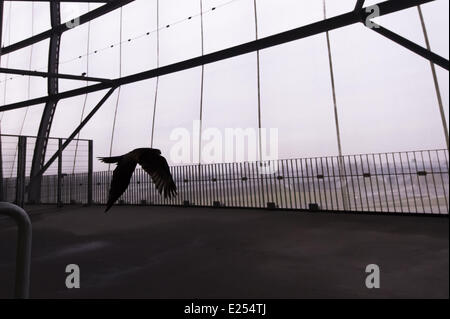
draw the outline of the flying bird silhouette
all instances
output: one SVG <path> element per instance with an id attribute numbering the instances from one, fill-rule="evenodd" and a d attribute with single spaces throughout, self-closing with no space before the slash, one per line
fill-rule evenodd
<path id="1" fill-rule="evenodd" d="M 170 198 L 178 193 L 170 171 L 169 166 L 165 158 L 161 155 L 161 151 L 157 149 L 147 148 L 138 148 L 124 155 L 115 157 L 107 157 L 99 158 L 100 161 L 110 164 L 118 164 L 114 171 L 110 189 L 109 192 L 109 196 L 105 213 L 109 211 L 114 204 L 125 191 L 129 184 L 133 173 L 138 163 L 149 175 L 150 175 L 159 193 L 166 198 Z"/>

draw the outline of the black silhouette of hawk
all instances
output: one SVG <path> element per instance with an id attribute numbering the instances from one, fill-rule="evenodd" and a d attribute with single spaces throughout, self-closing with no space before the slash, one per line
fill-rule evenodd
<path id="1" fill-rule="evenodd" d="M 109 196 L 105 213 L 109 210 L 125 191 L 129 184 L 134 171 L 138 163 L 150 175 L 156 187 L 160 194 L 167 198 L 177 195 L 177 190 L 170 171 L 169 166 L 165 158 L 161 155 L 161 151 L 157 149 L 147 148 L 138 148 L 124 155 L 115 157 L 109 157 L 99 158 L 99 160 L 105 163 L 112 164 L 116 163 L 117 165 L 114 171 L 110 189 L 109 192 Z"/>

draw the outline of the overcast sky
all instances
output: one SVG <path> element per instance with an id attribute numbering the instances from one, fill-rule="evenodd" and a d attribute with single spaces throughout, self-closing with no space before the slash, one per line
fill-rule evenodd
<path id="1" fill-rule="evenodd" d="M 346 154 L 446 148 L 429 62 L 359 24 L 330 32 L 343 151 Z M 261 51 L 261 93 L 262 127 L 279 129 L 279 158 L 286 158 L 337 155 L 337 147 L 330 76 L 325 34 L 316 36 Z M 89 76 L 114 78 L 131 74 L 154 68 L 157 64 L 156 43 L 156 0 L 138 0 L 123 8 L 122 59 L 120 64 L 119 46 L 100 50 L 120 41 L 120 10 L 65 33 L 62 38 L 60 72 L 74 74 L 88 72 Z M 254 128 L 258 126 L 256 52 L 205 66 L 203 128 Z M 160 77 L 154 143 L 167 155 L 174 143 L 169 137 L 173 130 L 181 127 L 192 131 L 193 121 L 199 119 L 201 67 Z M 121 154 L 135 147 L 148 147 L 150 143 L 155 87 L 155 79 L 121 87 L 113 145 L 113 154 Z M 160 26 L 172 25 L 160 31 L 160 64 L 164 65 L 201 55 L 200 17 L 196 17 L 178 24 L 173 23 L 198 14 L 200 0 L 160 0 Z M 255 40 L 253 0 L 236 0 L 204 15 L 204 40 L 206 53 Z M 263 37 L 323 19 L 322 0 L 257 0 L 259 37 Z M 49 28 L 49 9 L 47 4 L 26 2 L 5 2 L 3 46 L 13 43 Z M 449 59 L 449 0 L 438 0 L 422 6 L 433 51 Z M 81 133 L 81 138 L 94 139 L 95 156 L 109 155 L 114 115 L 118 96 L 117 90 Z M 46 95 L 46 79 L 21 77 L 5 82 L 1 75 L 0 105 Z M 36 135 L 43 106 L 34 106 L 4 113 L 1 121 L 2 133 Z M 50 135 L 57 137 L 67 137 L 80 122 L 85 96 L 60 101 Z M 424 40 L 417 7 L 376 20 L 381 24 L 423 46 Z M 2 67 L 45 70 L 47 61 L 48 40 L 1 58 Z M 328 16 L 345 13 L 354 7 L 356 0 L 327 0 Z M 448 124 L 449 90 L 449 73 L 437 66 L 438 75 Z M 88 4 L 62 4 L 63 21 L 88 11 Z M 76 81 L 60 80 L 60 92 L 87 85 Z M 98 92 L 87 96 L 85 115 L 105 93 Z M 204 12 L 230 0 L 203 0 Z M 153 33 L 130 42 L 125 40 L 144 34 L 148 31 Z M 100 51 L 85 57 L 89 44 L 89 52 Z M 96 162 L 96 170 L 105 168 Z M 365 1 L 370 5 L 381 1 Z M 88 44 L 88 27 L 91 39 Z"/>

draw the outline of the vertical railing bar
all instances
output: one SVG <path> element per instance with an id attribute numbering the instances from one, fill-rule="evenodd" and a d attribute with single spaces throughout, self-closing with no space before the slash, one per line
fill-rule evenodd
<path id="1" fill-rule="evenodd" d="M 276 164 L 279 169 L 281 163 L 281 175 L 282 179 L 279 179 L 280 203 L 280 207 L 282 208 L 286 208 L 287 204 L 286 184 L 286 178 L 284 168 L 283 160 L 278 160 L 277 159 Z"/>
<path id="2" fill-rule="evenodd" d="M 329 165 L 329 159 L 331 159 L 331 157 L 324 157 L 326 164 L 326 176 L 328 180 L 328 189 L 330 200 L 330 204 L 331 210 L 338 210 L 338 206 L 337 208 L 335 208 L 333 198 L 333 189 L 331 179 L 331 177 Z M 326 187 L 325 185 L 324 187 Z M 322 162 L 322 159 L 321 160 Z"/>
<path id="3" fill-rule="evenodd" d="M 435 175 L 434 167 L 432 161 L 433 163 L 431 156 L 431 152 L 429 151 L 427 151 L 429 160 L 430 162 L 431 172 L 433 183 L 434 188 L 435 192 L 436 200 L 438 208 L 439 215 L 440 214 L 442 214 L 440 204 L 439 197 L 438 193 L 437 188 L 435 177 L 434 175 Z"/>
<path id="4" fill-rule="evenodd" d="M 308 209 L 308 203 L 311 203 L 311 195 L 308 178 L 307 175 L 309 174 L 306 174 L 306 183 L 307 187 L 306 187 L 305 186 L 305 177 L 303 165 L 303 161 L 304 160 L 300 159 L 300 163 L 301 175 L 302 183 L 304 191 L 303 191 L 305 203 L 305 209 Z M 308 191 L 308 197 L 306 193 L 306 188 L 309 190 Z M 307 166 L 306 159 L 305 161 L 305 166 Z"/>
<path id="5" fill-rule="evenodd" d="M 312 159 L 311 160 L 312 175 L 313 181 L 316 181 L 317 179 L 318 196 L 319 200 L 318 199 L 318 204 L 319 204 L 321 208 L 323 208 L 322 201 L 322 196 L 320 184 L 320 179 L 318 178 L 319 172 L 317 158 L 314 158 L 314 165 Z M 313 168 L 315 165 L 315 176 L 314 174 L 314 170 Z"/>
<path id="6" fill-rule="evenodd" d="M 250 163 L 248 162 L 244 162 L 244 169 L 245 175 L 247 179 L 246 184 L 247 197 L 248 201 L 248 206 L 254 208 L 255 208 L 254 201 L 254 191 L 252 191 L 252 180 L 253 182 L 252 176 L 250 172 L 250 166 L 249 168 Z"/>
<path id="7" fill-rule="evenodd" d="M 240 178 L 242 175 L 242 162 L 238 162 L 240 163 L 236 163 L 237 175 L 236 177 L 235 175 L 237 186 L 238 184 L 239 192 L 239 207 L 245 207 L 245 195 L 244 184 L 243 186 L 242 181 Z"/>
<path id="8" fill-rule="evenodd" d="M 339 158 L 335 157 L 330 157 L 332 168 L 333 183 L 335 192 L 336 204 L 336 210 L 341 210 L 340 207 L 339 202 L 338 189 L 337 185 L 335 169 L 334 161 L 336 158 L 339 162 Z M 341 190 L 342 200 L 344 201 L 344 194 Z M 342 178 L 340 178 L 341 183 L 342 182 Z M 343 201 L 342 204 L 344 206 L 344 203 Z M 344 209 L 344 207 L 343 206 L 343 211 Z M 328 166 L 328 161 L 327 164 Z M 339 170 L 338 173 L 339 175 Z M 341 187 L 342 189 L 342 184 Z M 331 190 L 331 185 L 330 188 Z"/>
<path id="9" fill-rule="evenodd" d="M 437 161 L 438 159 L 439 170 L 439 174 L 441 178 L 442 188 L 444 190 L 443 195 L 444 193 L 444 198 L 446 206 L 447 214 L 449 211 L 447 210 L 449 210 L 447 198 L 447 196 L 446 196 L 448 193 L 445 187 L 444 179 L 443 174 L 444 176 L 442 169 L 439 153 L 439 151 L 436 151 Z M 448 175 L 448 172 L 447 173 Z"/>
<path id="10" fill-rule="evenodd" d="M 396 161 L 395 158 L 395 154 L 397 153 L 391 153 L 393 159 L 394 171 L 394 172 L 396 179 L 398 193 L 398 197 L 400 205 L 400 209 L 403 214 L 404 211 L 403 206 L 403 202 L 402 200 L 400 186 L 398 177 L 399 175 L 397 169 Z"/>
<path id="11" fill-rule="evenodd" d="M 194 192 L 195 202 L 196 202 L 198 206 L 202 206 L 201 200 L 200 189 L 200 182 L 201 184 L 199 173 L 199 164 L 191 165 L 191 170 L 193 175 L 194 185 Z"/>
<path id="12" fill-rule="evenodd" d="M 411 212 L 411 208 L 410 205 L 408 192 L 406 180 L 406 176 L 404 168 L 403 161 L 402 152 L 399 152 L 400 161 L 402 174 L 403 181 L 406 199 L 407 201 L 408 212 Z"/>
<path id="13" fill-rule="evenodd" d="M 224 205 L 227 207 L 231 206 L 230 203 L 230 191 L 231 191 L 229 183 L 227 174 L 226 163 L 221 163 L 221 169 L 223 177 L 224 198 Z"/>
<path id="14" fill-rule="evenodd" d="M 341 174 L 342 169 L 340 168 L 342 165 L 344 172 L 344 177 L 345 181 L 344 190 L 347 194 L 347 198 L 346 200 L 344 195 L 343 194 L 344 203 L 343 201 L 344 208 L 344 210 L 346 206 L 346 202 L 348 199 L 348 209 L 352 210 L 352 203 L 351 199 L 350 192 L 348 189 L 348 183 L 349 185 L 347 178 L 348 176 L 347 171 L 346 158 L 348 163 L 351 167 L 351 164 L 349 156 L 339 156 L 338 159 L 338 166 L 339 176 L 341 176 L 342 172 Z M 352 181 L 352 189 L 353 187 L 353 179 Z M 354 188 L 353 190 L 353 195 L 354 193 Z M 354 207 L 357 208 L 357 206 Z"/>
<path id="15" fill-rule="evenodd" d="M 313 203 L 318 203 L 316 191 L 316 188 L 314 174 L 312 158 L 310 158 L 305 162 L 307 162 L 307 164 L 309 159 L 309 165 L 307 168 L 308 176 L 308 178 L 312 184 L 314 200 Z"/>
<path id="16" fill-rule="evenodd" d="M 264 204 L 265 199 L 264 192 L 264 186 L 263 181 L 261 177 L 261 172 L 260 168 L 261 162 L 257 161 L 255 161 L 253 166 L 254 170 L 255 177 L 257 178 L 257 182 L 258 186 L 257 185 L 259 192 L 259 204 L 260 208 L 264 208 L 265 205 Z"/>
<path id="17" fill-rule="evenodd" d="M 233 185 L 234 195 L 233 201 L 234 203 L 234 207 L 239 207 L 240 201 L 240 197 L 239 193 L 238 186 L 236 183 L 235 174 L 235 164 L 233 163 L 229 163 L 230 171 L 230 180 L 231 180 Z"/>
<path id="18" fill-rule="evenodd" d="M 424 176 L 424 179 L 426 187 L 428 198 L 429 203 L 431 212 L 433 215 L 433 209 L 431 200 L 431 196 L 430 194 L 428 182 L 427 178 L 428 174 Z M 420 154 L 422 161 L 422 163 L 423 171 L 427 172 L 427 170 L 425 166 L 424 156 L 423 155 L 423 151 L 421 151 Z"/>
<path id="19" fill-rule="evenodd" d="M 193 166 L 191 165 L 186 166 L 188 167 L 189 180 L 192 181 L 189 185 L 190 185 L 191 199 L 194 206 L 198 205 L 198 202 L 197 204 L 196 199 L 195 186 L 196 188 L 195 181 L 195 177 L 193 174 L 192 168 Z"/>
<path id="20" fill-rule="evenodd" d="M 220 174 L 218 172 L 218 167 L 216 163 L 213 164 L 214 169 L 214 173 L 216 180 L 215 186 L 216 188 L 216 200 L 220 202 L 221 202 L 221 198 L 220 193 L 221 195 L 220 180 Z"/>
<path id="21" fill-rule="evenodd" d="M 361 186 L 360 177 L 361 176 L 358 169 L 358 165 L 357 161 L 356 156 L 353 156 L 353 161 L 355 165 L 356 175 L 355 175 L 357 180 L 358 186 L 359 197 L 361 206 L 361 210 L 363 211 L 365 210 L 364 207 L 362 190 Z"/>
<path id="22" fill-rule="evenodd" d="M 321 170 L 321 174 L 325 177 L 322 180 L 323 191 L 324 195 L 325 202 L 325 206 L 328 211 L 329 208 L 327 192 L 326 179 L 327 177 L 328 179 L 328 171 L 326 175 L 325 172 L 323 164 L 323 157 L 320 157 Z"/>
<path id="23" fill-rule="evenodd" d="M 413 177 L 411 167 L 409 155 L 409 152 L 406 152 L 407 159 L 409 172 L 409 176 L 411 184 L 413 195 L 414 202 L 415 208 L 415 212 L 417 213 L 419 212 L 417 203 L 417 199 L 415 194 L 415 190 Z"/>
<path id="24" fill-rule="evenodd" d="M 363 155 L 359 155 L 359 161 L 361 165 L 361 167 L 362 173 L 361 171 L 362 180 L 364 184 L 364 190 L 366 199 L 367 209 L 369 211 L 371 211 L 369 198 L 368 195 L 366 179 L 364 176 L 365 171 L 364 166 L 364 162 L 362 156 Z"/>
<path id="25" fill-rule="evenodd" d="M 87 183 L 88 183 L 87 187 L 88 193 L 88 205 L 92 205 L 93 201 L 93 141 L 89 139 L 88 144 L 88 179 Z"/>
<path id="26" fill-rule="evenodd" d="M 232 207 L 233 207 L 234 197 L 234 190 L 232 180 L 230 179 L 229 164 L 230 163 L 224 163 L 226 174 L 227 185 L 228 191 L 228 198 L 229 206 Z"/>
<path id="27" fill-rule="evenodd" d="M 290 164 L 290 170 L 292 177 L 292 183 L 294 199 L 294 204 L 293 209 L 297 209 L 299 208 L 298 193 L 296 185 L 297 177 L 295 173 L 294 167 L 294 163 L 293 159 L 291 159 L 289 160 Z"/>
<path id="28" fill-rule="evenodd" d="M 226 206 L 227 198 L 227 190 L 226 179 L 226 175 L 224 171 L 224 168 L 223 163 L 221 163 L 219 164 L 221 177 L 222 191 L 222 199 L 221 201 L 223 206 Z"/>
<path id="29" fill-rule="evenodd" d="M 239 167 L 238 182 L 242 189 L 242 201 L 241 205 L 244 207 L 247 207 L 248 203 L 247 202 L 247 195 L 246 193 L 247 183 L 242 181 L 242 177 L 245 176 L 245 172 L 243 172 L 243 167 L 244 163 L 242 162 L 240 162 L 238 166 Z"/>
<path id="30" fill-rule="evenodd" d="M 57 187 L 57 206 L 60 207 L 62 206 L 62 200 L 61 196 L 62 188 L 61 190 L 62 184 L 62 139 L 58 139 L 58 175 L 57 180 L 58 178 Z"/>
<path id="31" fill-rule="evenodd" d="M 370 184 L 371 192 L 372 202 L 374 210 L 375 212 L 376 210 L 376 204 L 374 191 L 374 187 L 372 179 L 372 169 L 370 163 L 369 156 L 370 155 L 366 154 L 366 160 L 368 171 L 368 172 L 370 175 Z"/>
<path id="32" fill-rule="evenodd" d="M 352 186 L 353 196 L 353 201 L 355 205 L 355 209 L 358 210 L 358 206 L 355 193 L 354 180 L 352 167 L 351 156 L 348 156 L 348 161 L 350 173 L 351 182 Z"/>
<path id="33" fill-rule="evenodd" d="M 384 155 L 385 155 L 387 165 L 388 173 L 389 182 L 392 199 L 393 202 L 394 212 L 398 212 L 397 211 L 394 194 L 393 185 L 392 187 L 391 170 L 390 168 L 388 154 L 385 153 Z"/>
<path id="34" fill-rule="evenodd" d="M 252 204 L 254 208 L 260 208 L 260 197 L 259 180 L 255 174 L 255 162 L 253 161 L 249 163 L 249 174 L 252 175 L 248 178 L 250 179 L 253 186 L 253 189 L 251 193 L 252 194 L 252 198 L 254 198 L 254 201 L 252 201 Z"/>
<path id="35" fill-rule="evenodd" d="M 291 181 L 291 175 L 290 170 L 291 172 L 292 167 L 289 166 L 289 161 L 287 160 L 285 160 L 287 177 L 288 184 L 289 200 L 289 209 L 294 209 L 295 207 L 294 208 L 292 197 L 291 182 L 294 180 L 292 179 Z M 292 185 L 293 188 L 295 186 L 293 185 Z M 295 198 L 294 196 L 294 200 L 295 202 Z M 294 195 L 295 197 L 295 192 Z"/>
<path id="36" fill-rule="evenodd" d="M 413 152 L 414 157 L 414 161 L 416 172 L 416 173 L 418 184 L 420 194 L 420 198 L 422 206 L 422 212 L 425 213 L 425 206 L 424 204 L 422 190 L 420 178 L 418 174 L 417 175 L 418 170 L 417 161 L 416 152 Z"/>
<path id="37" fill-rule="evenodd" d="M 279 173 L 279 166 L 277 161 L 271 160 L 273 161 L 269 161 L 273 164 L 273 167 L 276 167 L 276 171 L 277 173 L 273 175 L 275 187 L 275 194 L 276 202 L 278 207 L 282 207 L 283 205 L 281 186 L 281 181 L 278 177 Z"/>

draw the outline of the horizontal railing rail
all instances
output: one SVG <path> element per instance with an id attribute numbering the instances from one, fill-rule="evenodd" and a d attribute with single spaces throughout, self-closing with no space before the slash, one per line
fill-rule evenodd
<path id="1" fill-rule="evenodd" d="M 128 188 L 117 204 L 141 205 L 164 205 L 254 208 L 272 208 L 302 210 L 317 210 L 358 212 L 401 213 L 449 215 L 449 185 L 448 150 L 427 150 L 420 151 L 368 154 L 279 160 L 259 162 L 250 162 L 173 166 L 171 171 L 178 189 L 178 196 L 170 200 L 164 199 L 157 193 L 149 176 L 142 169 L 136 169 Z M 61 185 L 61 200 L 63 204 L 88 204 L 89 184 L 88 173 L 80 174 L 63 174 Z M 106 204 L 113 171 L 105 171 L 92 173 L 92 203 Z M 44 176 L 42 183 L 42 202 L 50 204 L 56 203 L 58 182 L 56 175 Z"/>

